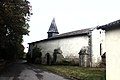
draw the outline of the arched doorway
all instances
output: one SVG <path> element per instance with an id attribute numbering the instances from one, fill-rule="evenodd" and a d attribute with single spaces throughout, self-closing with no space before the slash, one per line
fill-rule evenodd
<path id="1" fill-rule="evenodd" d="M 49 65 L 51 62 L 51 57 L 49 53 L 46 53 L 46 63 Z"/>

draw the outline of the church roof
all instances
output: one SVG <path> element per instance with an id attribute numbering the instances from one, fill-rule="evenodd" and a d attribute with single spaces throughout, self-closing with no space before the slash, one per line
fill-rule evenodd
<path id="1" fill-rule="evenodd" d="M 88 29 L 84 29 L 73 31 L 69 32 L 58 35 L 55 36 L 50 39 L 57 38 L 70 37 L 73 36 L 84 35 L 88 34 L 91 29 L 92 28 L 86 28 Z"/>
<path id="2" fill-rule="evenodd" d="M 48 32 L 51 32 L 58 33 L 58 30 L 55 22 L 55 18 L 54 17 L 52 21 L 49 29 Z"/>
<path id="3" fill-rule="evenodd" d="M 119 20 L 112 22 L 105 25 L 99 26 L 98 29 L 110 30 L 120 28 L 120 20 Z"/>
<path id="4" fill-rule="evenodd" d="M 37 43 L 39 42 L 46 41 L 56 39 L 64 38 L 78 36 L 87 35 L 92 28 L 86 28 L 88 29 L 83 29 L 74 31 L 61 34 L 55 36 L 50 38 L 45 39 L 38 41 L 30 43 L 27 44 Z"/>

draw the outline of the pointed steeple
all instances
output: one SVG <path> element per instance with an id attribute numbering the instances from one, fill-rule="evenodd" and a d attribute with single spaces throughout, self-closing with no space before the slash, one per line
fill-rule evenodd
<path id="1" fill-rule="evenodd" d="M 55 19 L 54 17 L 51 23 L 50 27 L 47 33 L 48 33 L 48 38 L 52 37 L 58 34 L 59 34 L 55 21 Z"/>

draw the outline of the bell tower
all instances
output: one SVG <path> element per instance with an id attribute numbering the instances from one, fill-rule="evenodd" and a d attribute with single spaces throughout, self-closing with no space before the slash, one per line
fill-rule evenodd
<path id="1" fill-rule="evenodd" d="M 52 37 L 58 34 L 59 34 L 55 21 L 55 19 L 54 17 L 51 23 L 50 27 L 47 33 L 48 33 L 48 38 Z"/>

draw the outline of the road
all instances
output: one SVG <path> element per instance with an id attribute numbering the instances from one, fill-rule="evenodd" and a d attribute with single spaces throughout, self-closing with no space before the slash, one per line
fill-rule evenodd
<path id="1" fill-rule="evenodd" d="M 17 63 L 19 62 L 15 63 L 11 63 L 7 64 L 7 65 L 0 73 L 0 80 L 68 80 L 70 79 L 65 79 L 65 78 L 56 74 L 51 73 L 43 70 L 42 68 L 37 68 L 39 67 L 29 65 L 24 63 L 19 63 L 21 62 Z"/>

